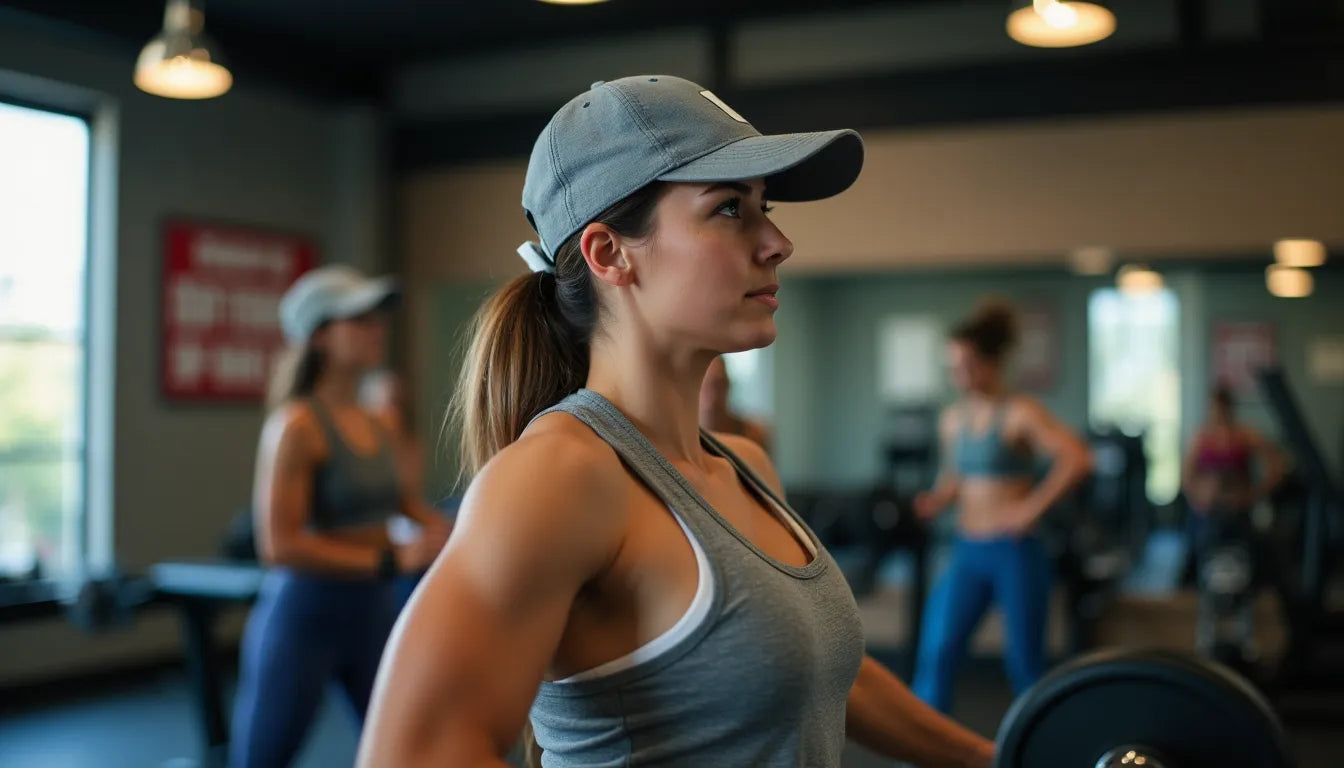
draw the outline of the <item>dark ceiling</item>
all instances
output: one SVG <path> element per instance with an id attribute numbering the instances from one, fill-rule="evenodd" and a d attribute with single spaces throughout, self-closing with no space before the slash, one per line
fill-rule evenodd
<path id="1" fill-rule="evenodd" d="M 741 0 L 729 3 L 713 0 L 620 0 L 584 6 L 561 6 L 530 0 L 210 0 L 204 3 L 207 30 L 233 64 L 282 82 L 328 95 L 367 94 L 391 69 L 411 63 L 482 51 L 614 31 L 665 29 L 677 27 L 724 27 L 746 19 L 877 5 L 910 4 L 920 0 L 824 0 Z M 162 22 L 163 0 L 0 0 L 0 24 L 41 25 L 77 37 L 135 51 L 157 32 Z"/>
<path id="2" fill-rule="evenodd" d="M 1150 0 L 1145 4 L 1172 15 L 1178 39 L 1158 49 L 1117 51 L 1102 45 L 1068 51 L 1061 60 L 951 64 L 934 71 L 879 73 L 830 82 L 795 84 L 788 100 L 777 97 L 786 84 L 732 93 L 736 103 L 753 104 L 754 114 L 770 115 L 774 104 L 811 105 L 770 116 L 769 128 L 805 127 L 806 116 L 840 109 L 856 125 L 928 123 L 1166 108 L 1344 100 L 1344 0 L 1238 0 L 1257 4 L 1258 34 L 1234 44 L 1214 42 L 1209 32 L 1211 11 L 1227 0 Z M 587 6 L 560 6 L 524 0 L 206 0 L 206 26 L 239 76 L 318 99 L 385 98 L 391 75 L 406 65 L 613 32 L 696 27 L 724 32 L 747 20 L 874 6 L 933 7 L 946 0 L 618 0 Z M 64 36 L 73 45 L 110 47 L 124 52 L 128 62 L 162 24 L 163 0 L 0 0 L 0 26 L 37 28 Z M 477 119 L 447 121 L 473 147 L 500 144 L 499 151 L 513 150 L 516 136 L 532 136 L 541 115 L 525 115 L 518 119 L 484 115 Z M 442 152 L 445 121 L 408 122 L 401 139 L 415 147 L 420 133 L 433 134 Z"/>

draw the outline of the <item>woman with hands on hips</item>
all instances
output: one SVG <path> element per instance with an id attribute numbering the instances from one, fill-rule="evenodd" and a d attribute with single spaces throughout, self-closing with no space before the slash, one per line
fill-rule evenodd
<path id="1" fill-rule="evenodd" d="M 1004 380 L 1005 363 L 1017 336 L 1017 320 L 1009 305 L 988 302 L 954 329 L 947 350 L 948 367 L 960 398 L 944 410 L 939 421 L 942 467 L 934 489 L 916 497 L 915 508 L 919 517 L 928 522 L 955 502 L 959 512 L 958 531 L 948 568 L 927 601 L 912 690 L 939 711 L 949 712 L 956 670 L 971 635 L 992 601 L 998 604 L 1005 617 L 1007 671 L 1015 693 L 1024 692 L 1045 672 L 1045 633 L 1050 582 L 1050 562 L 1034 532 L 1038 519 L 1090 472 L 1090 452 L 1080 438 L 1033 398 L 1009 392 Z M 1037 457 L 1050 462 L 1049 472 L 1037 482 Z"/>

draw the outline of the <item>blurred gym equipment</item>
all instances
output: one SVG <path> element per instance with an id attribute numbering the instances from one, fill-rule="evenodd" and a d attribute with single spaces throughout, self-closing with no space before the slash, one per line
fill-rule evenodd
<path id="1" fill-rule="evenodd" d="M 1042 535 L 1057 558 L 1056 569 L 1069 611 L 1067 640 L 1068 656 L 1095 647 L 1095 627 L 1106 607 L 1116 595 L 1121 582 L 1140 557 L 1151 528 L 1152 509 L 1146 493 L 1147 465 L 1142 438 L 1111 429 L 1087 432 L 1086 439 L 1093 456 L 1093 471 L 1066 503 L 1047 515 L 1042 524 Z"/>
<path id="2" fill-rule="evenodd" d="M 215 631 L 215 623 L 219 610 L 231 604 L 249 604 L 256 599 L 264 572 L 257 564 L 222 562 L 163 562 L 152 567 L 148 579 L 153 586 L 157 600 L 177 608 L 183 638 L 185 662 L 192 686 L 194 701 L 205 744 L 203 765 L 207 768 L 224 765 L 229 732 Z"/>
<path id="3" fill-rule="evenodd" d="M 1183 654 L 1161 651 L 1104 650 L 1081 656 L 1056 668 L 1012 705 L 999 728 L 996 768 L 1057 768 L 1064 766 L 1107 768 L 1286 768 L 1295 765 L 1283 728 L 1265 700 L 1246 680 L 1224 667 Z"/>
<path id="4" fill-rule="evenodd" d="M 1300 520 L 1300 530 L 1289 542 L 1290 550 L 1282 562 L 1297 567 L 1284 566 L 1282 594 L 1288 626 L 1288 647 L 1271 681 L 1272 690 L 1281 707 L 1283 697 L 1292 693 L 1344 689 L 1344 605 L 1340 605 L 1333 588 L 1344 575 L 1340 567 L 1344 558 L 1344 506 L 1338 485 L 1305 423 L 1303 414 L 1282 370 L 1268 369 L 1261 372 L 1258 381 L 1279 424 L 1281 440 L 1293 458 L 1294 475 L 1302 491 L 1295 499 L 1300 508 L 1286 512 Z"/>
<path id="5" fill-rule="evenodd" d="M 909 497 L 934 485 L 938 469 L 938 427 L 939 411 L 933 407 L 909 407 L 893 409 L 883 450 L 883 457 L 886 463 L 888 480 L 899 493 Z"/>
<path id="6" fill-rule="evenodd" d="M 1197 567 L 1199 593 L 1196 618 L 1196 648 L 1202 655 L 1250 675 L 1257 656 L 1254 644 L 1253 602 L 1264 578 L 1260 540 L 1248 515 L 1231 512 L 1211 511 L 1201 548 L 1203 555 Z"/>

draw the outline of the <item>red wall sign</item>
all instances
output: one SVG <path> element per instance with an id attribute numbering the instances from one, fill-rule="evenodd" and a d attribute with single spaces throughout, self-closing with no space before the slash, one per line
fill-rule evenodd
<path id="1" fill-rule="evenodd" d="M 263 399 L 275 355 L 285 346 L 279 323 L 278 306 L 283 294 L 296 278 L 315 265 L 316 255 L 312 242 L 298 236 L 233 226 L 173 221 L 166 224 L 162 309 L 161 389 L 167 399 L 196 401 Z"/>

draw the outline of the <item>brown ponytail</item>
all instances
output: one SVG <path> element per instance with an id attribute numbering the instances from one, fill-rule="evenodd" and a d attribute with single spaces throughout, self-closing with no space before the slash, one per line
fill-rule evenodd
<path id="1" fill-rule="evenodd" d="M 533 273 L 513 279 L 483 305 L 475 317 L 470 344 L 445 421 L 445 432 L 456 424 L 460 434 L 461 480 L 473 477 L 495 454 L 516 440 L 536 415 L 583 386 L 588 376 L 589 346 L 597 328 L 600 312 L 592 276 L 583 257 L 577 232 L 562 244 L 555 253 L 556 273 Z M 656 181 L 607 209 L 594 220 L 629 238 L 645 237 L 652 232 L 656 205 L 661 196 L 663 184 Z M 542 751 L 536 741 L 529 721 L 522 732 L 525 766 L 539 768 Z"/>
<path id="2" fill-rule="evenodd" d="M 276 361 L 267 390 L 267 410 L 272 411 L 290 400 L 310 396 L 325 366 L 325 359 L 322 351 L 309 343 L 293 346 L 282 351 Z"/>
<path id="3" fill-rule="evenodd" d="M 476 315 L 471 341 L 444 428 L 456 425 L 460 435 L 462 474 L 469 479 L 498 452 L 516 440 L 534 416 L 583 386 L 588 376 L 589 346 L 598 325 L 600 311 L 592 276 L 583 257 L 577 232 L 556 249 L 556 273 L 533 273 L 513 279 L 485 303 Z M 647 236 L 653 228 L 653 215 L 663 184 L 655 181 L 603 212 L 595 220 L 632 239 Z"/>

